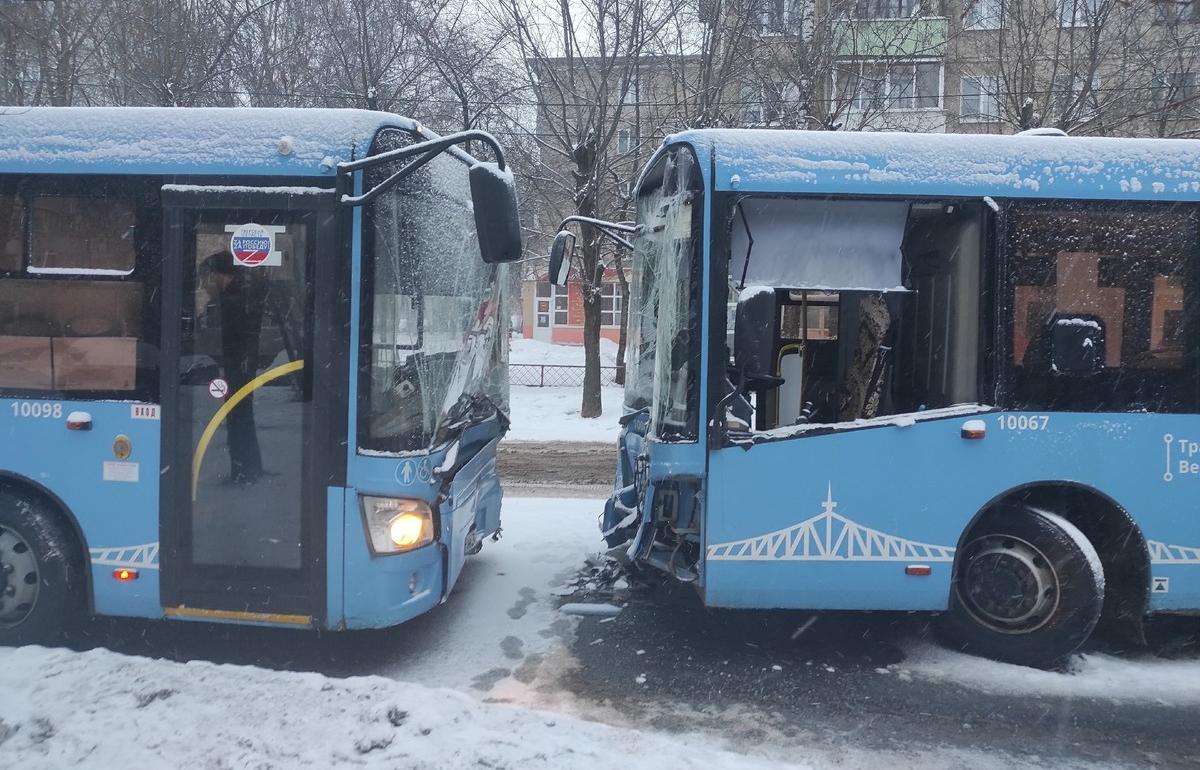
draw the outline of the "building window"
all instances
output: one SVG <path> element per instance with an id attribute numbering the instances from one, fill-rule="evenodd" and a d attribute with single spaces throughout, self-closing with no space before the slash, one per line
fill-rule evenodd
<path id="1" fill-rule="evenodd" d="M 787 81 L 775 81 L 761 84 L 761 103 L 760 122 L 768 124 L 779 124 L 787 122 L 794 118 L 798 110 L 799 90 L 795 84 Z"/>
<path id="2" fill-rule="evenodd" d="M 1163 109 L 1177 107 L 1195 99 L 1197 95 L 1195 73 L 1189 72 L 1168 72 L 1158 74 L 1154 76 L 1152 88 L 1152 104 L 1155 109 Z"/>
<path id="3" fill-rule="evenodd" d="M 601 325 L 608 327 L 618 327 L 621 322 L 621 295 L 620 284 L 614 282 L 602 284 L 600 297 L 601 309 Z"/>
<path id="4" fill-rule="evenodd" d="M 1195 9 L 1195 2 L 1191 0 L 1155 0 L 1155 19 L 1157 23 L 1172 24 L 1182 22 L 1192 22 L 1197 20 Z"/>
<path id="5" fill-rule="evenodd" d="M 921 5 L 920 0 L 857 0 L 855 7 L 855 18 L 862 19 L 885 19 L 906 18 L 921 15 Z"/>
<path id="6" fill-rule="evenodd" d="M 761 93 L 760 89 L 754 86 L 743 86 L 740 91 L 740 97 L 743 123 L 747 125 L 757 125 L 762 123 L 763 115 Z"/>
<path id="7" fill-rule="evenodd" d="M 1084 119 L 1095 117 L 1099 111 L 1098 95 L 1101 81 L 1098 76 L 1091 76 L 1090 87 L 1086 85 L 1088 81 L 1084 76 L 1067 73 L 1061 73 L 1054 77 L 1051 87 L 1051 102 L 1054 110 L 1061 116 L 1069 115 L 1075 118 Z"/>
<path id="8" fill-rule="evenodd" d="M 1089 26 L 1095 23 L 1099 16 L 1103 0 L 1056 0 L 1057 11 L 1060 26 Z"/>
<path id="9" fill-rule="evenodd" d="M 968 0 L 964 22 L 964 28 L 973 30 L 986 29 L 999 29 L 1002 25 L 1002 0 Z"/>
<path id="10" fill-rule="evenodd" d="M 800 25 L 800 0 L 761 0 L 762 4 L 759 20 L 761 34 L 768 35 L 775 35 L 792 33 L 798 30 Z"/>
<path id="11" fill-rule="evenodd" d="M 566 325 L 568 322 L 568 311 L 569 297 L 568 288 L 555 285 L 553 287 L 554 325 Z"/>
<path id="12" fill-rule="evenodd" d="M 536 317 L 536 325 L 540 328 L 545 328 L 549 327 L 550 311 L 550 306 L 552 299 L 552 285 L 548 282 L 537 282 L 536 287 L 535 309 Z"/>
<path id="13" fill-rule="evenodd" d="M 624 154 L 632 152 L 636 147 L 638 143 L 638 136 L 636 130 L 632 128 L 619 128 L 617 138 L 617 148 L 619 153 Z"/>
<path id="14" fill-rule="evenodd" d="M 835 71 L 835 92 L 854 110 L 881 110 L 887 108 L 898 110 L 937 109 L 942 105 L 942 63 L 938 61 L 896 63 L 889 66 L 886 62 L 868 61 L 864 62 L 849 62 L 838 65 Z"/>
<path id="15" fill-rule="evenodd" d="M 636 105 L 639 100 L 639 87 L 637 81 L 635 80 L 628 84 L 622 96 L 622 104 L 627 105 Z"/>
<path id="16" fill-rule="evenodd" d="M 960 83 L 961 102 L 960 109 L 960 119 L 965 122 L 997 120 L 1000 116 L 998 98 L 998 78 L 993 75 L 962 76 Z"/>

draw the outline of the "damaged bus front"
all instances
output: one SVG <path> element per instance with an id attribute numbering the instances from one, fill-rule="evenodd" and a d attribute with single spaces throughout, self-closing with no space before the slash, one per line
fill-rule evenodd
<path id="1" fill-rule="evenodd" d="M 670 136 L 638 182 L 636 225 L 586 223 L 632 246 L 628 379 L 615 485 L 601 524 L 609 544 L 696 587 L 707 606 L 749 609 L 886 610 L 937 612 L 944 636 L 963 649 L 1014 662 L 1046 665 L 1076 649 L 1100 622 L 1136 641 L 1146 614 L 1200 609 L 1200 517 L 1195 516 L 1188 437 L 1200 434 L 1197 191 L 1171 180 L 1200 160 L 1200 151 L 1179 141 L 1028 136 L 992 137 L 717 130 Z M 551 273 L 559 278 L 571 235 L 559 233 Z"/>

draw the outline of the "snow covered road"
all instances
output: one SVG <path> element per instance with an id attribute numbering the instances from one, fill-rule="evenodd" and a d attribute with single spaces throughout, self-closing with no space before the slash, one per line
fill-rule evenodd
<path id="1" fill-rule="evenodd" d="M 953 653 L 932 642 L 924 615 L 712 612 L 701 607 L 693 591 L 651 582 L 638 584 L 618 617 L 568 617 L 557 610 L 567 584 L 590 554 L 602 549 L 595 526 L 601 500 L 509 497 L 504 503 L 504 537 L 469 560 L 451 601 L 406 625 L 384 631 L 321 635 L 279 629 L 102 620 L 68 650 L 0 649 L 0 768 L 133 767 L 468 767 L 656 768 L 702 758 L 711 767 L 807 766 L 960 768 L 1183 766 L 1200 762 L 1200 666 L 1194 620 L 1165 648 L 1175 659 L 1087 652 L 1066 673 L 1033 671 Z"/>
<path id="2" fill-rule="evenodd" d="M 611 727 L 566 716 L 480 702 L 457 691 L 374 677 L 335 680 L 319 675 L 197 662 L 185 664 L 120 655 L 100 649 L 84 653 L 28 647 L 0 650 L 0 767 L 25 770 L 128 767 L 146 770 L 181 768 L 466 768 L 574 768 L 619 766 L 630 770 L 659 769 L 663 755 L 681 755 L 693 747 L 684 738 Z M 706 767 L 717 769 L 784 767 L 779 763 L 720 750 L 713 738 L 704 738 Z"/>

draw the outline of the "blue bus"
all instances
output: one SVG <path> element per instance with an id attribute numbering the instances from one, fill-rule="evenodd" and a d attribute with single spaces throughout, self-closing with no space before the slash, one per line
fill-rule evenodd
<path id="1" fill-rule="evenodd" d="M 633 243 L 628 363 L 616 482 L 601 523 L 610 545 L 626 544 L 631 558 L 692 584 L 711 608 L 933 611 L 946 638 L 966 650 L 1008 661 L 1044 666 L 1074 651 L 1100 623 L 1131 639 L 1142 639 L 1148 614 L 1200 610 L 1200 259 L 1200 145 L 1190 141 L 1036 135 L 988 136 L 726 130 L 697 130 L 668 137 L 637 182 L 637 225 L 600 224 L 598 230 Z M 574 236 L 563 230 L 552 248 L 552 276 L 567 268 Z"/>
<path id="2" fill-rule="evenodd" d="M 495 447 L 507 427 L 507 263 L 522 254 L 515 188 L 496 140 L 481 131 L 440 137 L 412 120 L 385 113 L 349 110 L 89 108 L 0 108 L 0 645 L 52 640 L 70 620 L 89 614 L 333 629 L 375 628 L 401 623 L 445 600 L 467 557 L 500 529 Z M 465 144 L 495 154 L 495 162 L 478 161 L 461 148 Z"/>

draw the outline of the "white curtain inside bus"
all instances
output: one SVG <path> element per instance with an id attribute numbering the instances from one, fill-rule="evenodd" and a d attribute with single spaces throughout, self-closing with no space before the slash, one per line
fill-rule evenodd
<path id="1" fill-rule="evenodd" d="M 759 285 L 791 289 L 830 290 L 903 291 L 901 275 L 901 248 L 908 212 L 908 202 L 804 199 L 790 198 L 750 198 L 739 201 L 731 225 L 731 276 L 737 285 Z"/>

